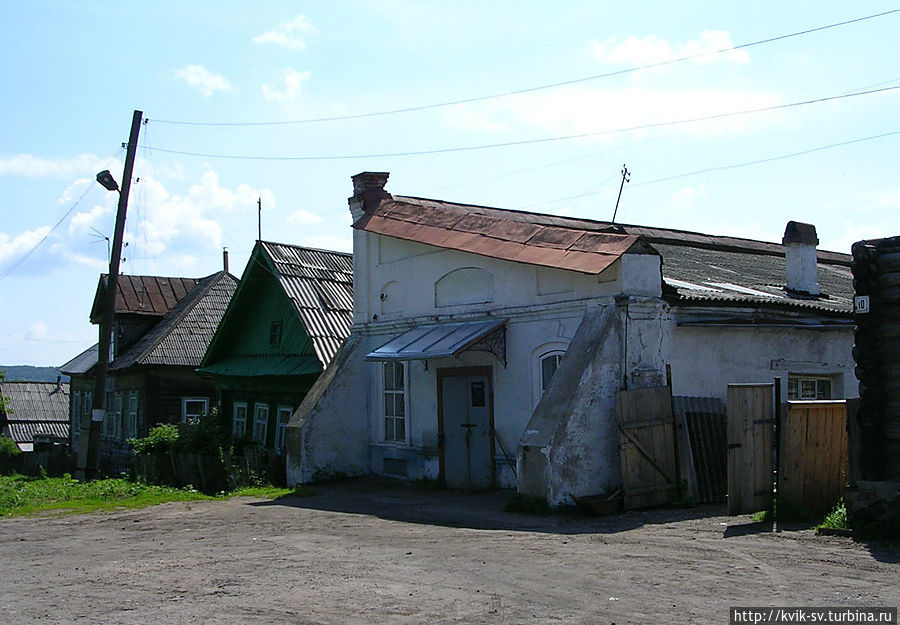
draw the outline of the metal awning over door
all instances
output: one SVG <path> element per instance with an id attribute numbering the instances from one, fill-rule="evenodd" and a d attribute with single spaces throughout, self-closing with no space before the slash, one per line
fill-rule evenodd
<path id="1" fill-rule="evenodd" d="M 495 355 L 506 366 L 505 345 L 505 319 L 491 319 L 482 321 L 441 323 L 417 326 L 401 334 L 370 353 L 364 358 L 368 361 L 387 361 L 424 360 L 457 356 L 465 351 L 486 351 Z"/>

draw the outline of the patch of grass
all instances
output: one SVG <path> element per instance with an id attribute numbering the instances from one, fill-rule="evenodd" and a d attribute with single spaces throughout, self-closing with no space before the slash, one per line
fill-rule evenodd
<path id="1" fill-rule="evenodd" d="M 80 482 L 67 475 L 59 478 L 37 478 L 14 475 L 0 477 L 0 516 L 16 516 L 51 511 L 62 513 L 83 513 L 103 510 L 140 508 L 173 501 L 190 501 L 211 498 L 191 489 L 181 489 L 141 484 L 122 479 L 108 479 L 89 482 Z"/>
<path id="2" fill-rule="evenodd" d="M 851 528 L 847 516 L 847 511 L 843 499 L 840 499 L 834 508 L 816 528 L 850 530 Z"/>
<path id="3" fill-rule="evenodd" d="M 269 486 L 253 487 L 242 487 L 223 496 L 227 497 L 248 496 L 261 498 L 276 499 L 293 496 L 296 497 L 308 497 L 316 494 L 314 490 L 303 486 L 298 485 L 294 489 L 289 488 Z"/>

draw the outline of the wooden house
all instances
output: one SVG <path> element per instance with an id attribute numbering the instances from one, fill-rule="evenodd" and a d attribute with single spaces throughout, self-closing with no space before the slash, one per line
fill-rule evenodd
<path id="1" fill-rule="evenodd" d="M 103 472 L 117 473 L 126 470 L 130 456 L 129 438 L 145 436 L 150 428 L 159 423 L 176 423 L 199 417 L 209 411 L 215 399 L 215 391 L 211 381 L 197 374 L 196 370 L 237 286 L 237 279 L 225 270 L 200 279 L 147 276 L 120 276 L 118 283 L 107 389 L 106 417 L 102 425 L 100 459 Z M 79 424 L 80 438 L 84 437 L 89 426 L 96 349 L 95 345 L 61 367 L 72 379 L 73 391 L 70 412 L 72 424 Z M 101 306 L 106 287 L 106 276 L 102 276 L 96 292 L 91 318 L 92 323 L 99 323 Z"/>
<path id="2" fill-rule="evenodd" d="M 255 246 L 233 299 L 197 371 L 215 384 L 220 410 L 230 420 L 234 437 L 251 437 L 275 452 L 283 451 L 287 423 L 309 389 L 334 356 L 349 332 L 352 316 L 352 255 L 259 240 Z"/>
<path id="3" fill-rule="evenodd" d="M 68 445 L 69 433 L 68 408 L 69 404 L 69 384 L 61 382 L 14 382 L 0 381 L 0 393 L 3 397 L 6 410 L 0 412 L 0 435 L 11 437 L 22 452 L 33 452 L 35 438 L 58 444 Z"/>

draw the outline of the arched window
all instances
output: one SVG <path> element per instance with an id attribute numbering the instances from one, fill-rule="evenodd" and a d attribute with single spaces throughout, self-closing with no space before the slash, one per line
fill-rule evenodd
<path id="1" fill-rule="evenodd" d="M 532 353 L 532 383 L 533 405 L 537 405 L 550 383 L 568 347 L 568 342 L 558 340 L 538 346 Z"/>

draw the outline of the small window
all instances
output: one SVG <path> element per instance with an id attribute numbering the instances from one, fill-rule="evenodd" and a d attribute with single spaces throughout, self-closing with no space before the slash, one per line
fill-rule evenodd
<path id="1" fill-rule="evenodd" d="M 265 446 L 267 431 L 269 410 L 269 406 L 266 404 L 255 403 L 254 415 L 253 438 L 261 444 Z"/>
<path id="2" fill-rule="evenodd" d="M 384 440 L 390 442 L 406 442 L 406 413 L 405 390 L 405 365 L 401 362 L 385 362 L 383 366 L 384 390 Z"/>
<path id="3" fill-rule="evenodd" d="M 138 436 L 138 427 L 137 423 L 138 411 L 138 396 L 137 391 L 131 391 L 129 394 L 125 422 L 125 439 L 136 437 Z"/>
<path id="4" fill-rule="evenodd" d="M 286 437 L 286 428 L 293 413 L 292 407 L 287 406 L 278 406 L 278 419 L 276 429 L 275 452 L 281 452 L 284 450 Z"/>
<path id="5" fill-rule="evenodd" d="M 281 320 L 275 320 L 271 322 L 270 328 L 269 345 L 273 347 L 279 346 L 281 341 L 282 335 L 282 324 Z"/>
<path id="6" fill-rule="evenodd" d="M 182 422 L 195 422 L 208 412 L 208 406 L 209 400 L 206 398 L 182 398 Z"/>
<path id="7" fill-rule="evenodd" d="M 828 400 L 834 398 L 832 389 L 833 383 L 832 377 L 816 376 L 809 376 L 789 375 L 788 380 L 788 400 Z"/>
<path id="8" fill-rule="evenodd" d="M 560 351 L 555 351 L 543 355 L 540 359 L 541 389 L 541 393 L 546 391 L 564 353 Z"/>
<path id="9" fill-rule="evenodd" d="M 241 402 L 235 402 L 233 406 L 233 436 L 237 438 L 243 437 L 246 433 L 246 430 L 248 407 L 247 403 Z"/>

